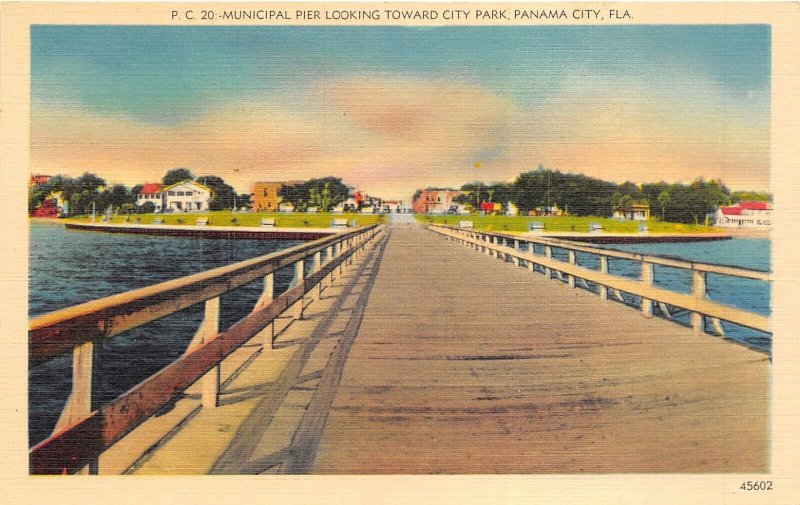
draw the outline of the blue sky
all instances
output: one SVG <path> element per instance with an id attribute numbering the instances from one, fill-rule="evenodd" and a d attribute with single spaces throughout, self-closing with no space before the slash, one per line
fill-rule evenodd
<path id="1" fill-rule="evenodd" d="M 129 182 L 152 178 L 174 165 L 187 165 L 199 173 L 214 170 L 243 188 L 255 178 L 309 176 L 327 167 L 356 184 L 395 194 L 430 184 L 455 184 L 464 179 L 504 180 L 539 164 L 619 180 L 640 180 L 656 166 L 656 179 L 683 180 L 694 176 L 721 177 L 729 183 L 762 187 L 768 184 L 770 64 L 770 28 L 765 25 L 720 26 L 556 26 L 411 28 L 401 27 L 297 27 L 33 26 L 31 35 L 32 171 L 54 172 L 106 171 L 105 178 Z M 177 148 L 139 157 L 133 143 L 155 142 L 154 138 L 172 139 Z M 244 127 L 250 134 L 241 157 L 229 144 L 235 136 L 225 134 Z M 470 160 L 482 160 L 483 174 L 469 172 Z M 226 158 L 210 155 L 224 141 Z M 669 163 L 662 159 L 671 151 L 682 158 Z M 194 132 L 196 150 L 209 153 L 187 152 Z M 623 154 L 603 157 L 597 152 L 605 149 Z M 275 154 L 282 149 L 292 154 L 283 159 Z M 677 149 L 663 149 L 666 142 L 674 142 Z M 439 138 L 432 145 L 420 136 Z M 435 146 L 429 159 L 421 154 Z M 282 140 L 280 124 L 289 132 Z"/>

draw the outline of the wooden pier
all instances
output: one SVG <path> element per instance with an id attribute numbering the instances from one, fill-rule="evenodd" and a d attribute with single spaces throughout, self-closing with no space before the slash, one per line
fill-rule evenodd
<path id="1" fill-rule="evenodd" d="M 769 387 L 771 366 L 767 356 L 690 327 L 683 326 L 611 300 L 542 274 L 511 257 L 502 262 L 450 237 L 413 225 L 392 225 L 366 237 L 352 236 L 342 252 L 322 241 L 298 257 L 329 247 L 325 262 L 314 256 L 317 278 L 284 304 L 299 299 L 301 304 L 253 336 L 219 363 L 214 402 L 207 402 L 207 378 L 190 387 L 157 416 L 147 419 L 106 449 L 92 465 L 101 473 L 182 474 L 324 473 L 329 474 L 732 472 L 765 472 L 769 470 Z M 32 450 L 32 459 L 53 470 L 52 459 L 36 457 L 48 444 Z M 326 263 L 332 259 L 340 267 L 332 283 L 324 276 L 337 271 Z M 574 282 L 574 265 L 565 264 L 565 271 Z"/>

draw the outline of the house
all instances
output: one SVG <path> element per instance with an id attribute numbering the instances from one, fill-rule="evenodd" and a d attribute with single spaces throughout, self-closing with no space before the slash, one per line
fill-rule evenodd
<path id="1" fill-rule="evenodd" d="M 30 178 L 28 187 L 41 186 L 47 184 L 50 178 L 50 175 L 32 174 Z"/>
<path id="2" fill-rule="evenodd" d="M 638 203 L 634 202 L 624 207 L 620 207 L 613 212 L 613 218 L 618 219 L 641 221 L 646 221 L 650 219 L 650 206 L 646 203 Z"/>
<path id="3" fill-rule="evenodd" d="M 412 210 L 416 213 L 445 213 L 454 203 L 454 199 L 463 193 L 460 191 L 449 189 L 427 189 L 419 191 L 416 195 L 412 203 Z"/>
<path id="4" fill-rule="evenodd" d="M 732 206 L 725 206 L 718 208 L 715 217 L 716 226 L 732 228 L 744 227 L 753 228 L 766 228 L 771 227 L 771 220 L 772 206 L 767 202 L 744 201 Z"/>
<path id="5" fill-rule="evenodd" d="M 145 183 L 137 195 L 136 206 L 140 207 L 149 202 L 153 203 L 155 212 L 161 212 L 163 203 L 162 190 L 162 185 L 158 183 Z"/>
<path id="6" fill-rule="evenodd" d="M 162 209 L 166 210 L 183 212 L 198 211 L 208 211 L 213 191 L 208 187 L 191 180 L 184 180 L 162 189 Z"/>
<path id="7" fill-rule="evenodd" d="M 283 199 L 278 194 L 283 187 L 293 185 L 302 184 L 302 181 L 268 181 L 266 182 L 256 182 L 251 185 L 251 210 L 255 212 L 273 212 L 278 211 Z"/>
<path id="8" fill-rule="evenodd" d="M 34 210 L 31 214 L 32 217 L 43 218 L 54 218 L 58 217 L 59 213 L 59 207 L 58 202 L 56 198 L 47 198 L 42 201 L 41 205 Z"/>

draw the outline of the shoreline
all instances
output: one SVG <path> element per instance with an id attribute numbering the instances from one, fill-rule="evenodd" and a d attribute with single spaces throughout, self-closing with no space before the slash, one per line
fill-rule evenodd
<path id="1" fill-rule="evenodd" d="M 133 224 L 82 223 L 70 222 L 63 222 L 64 227 L 69 230 L 88 231 L 106 233 L 133 234 L 225 239 L 235 238 L 254 239 L 313 240 L 353 230 L 355 228 L 289 228 L 226 226 L 169 225 Z"/>

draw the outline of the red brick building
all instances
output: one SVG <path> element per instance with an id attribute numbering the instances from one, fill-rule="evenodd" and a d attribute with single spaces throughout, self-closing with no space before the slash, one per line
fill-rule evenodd
<path id="1" fill-rule="evenodd" d="M 416 213 L 444 213 L 454 204 L 453 200 L 458 196 L 462 194 L 460 191 L 451 189 L 429 189 L 425 190 L 421 190 L 412 203 L 412 210 Z"/>

